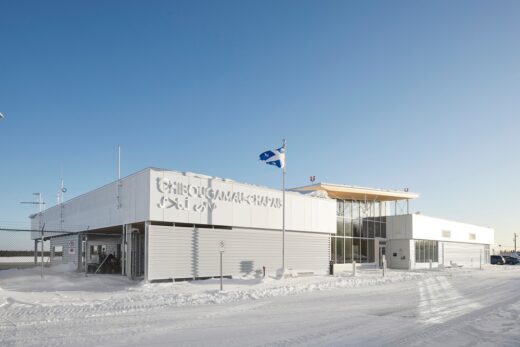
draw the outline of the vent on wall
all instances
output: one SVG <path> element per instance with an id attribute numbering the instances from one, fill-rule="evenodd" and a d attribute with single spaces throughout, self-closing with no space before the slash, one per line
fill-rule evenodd
<path id="1" fill-rule="evenodd" d="M 470 233 L 469 236 L 469 240 L 476 240 L 476 234 L 472 233 Z"/>
<path id="2" fill-rule="evenodd" d="M 442 237 L 447 238 L 451 238 L 451 231 L 449 230 L 442 230 Z"/>

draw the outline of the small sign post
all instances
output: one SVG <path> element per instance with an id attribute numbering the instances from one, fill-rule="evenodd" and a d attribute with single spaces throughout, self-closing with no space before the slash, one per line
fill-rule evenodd
<path id="1" fill-rule="evenodd" d="M 219 246 L 220 258 L 220 290 L 222 293 L 223 289 L 223 254 L 225 250 L 225 242 L 222 240 L 220 240 L 218 246 Z"/>

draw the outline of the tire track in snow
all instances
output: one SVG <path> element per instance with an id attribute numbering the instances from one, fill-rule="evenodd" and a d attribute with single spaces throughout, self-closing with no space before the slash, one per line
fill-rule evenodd
<path id="1" fill-rule="evenodd" d="M 381 285 L 424 278 L 425 274 L 411 273 L 403 277 L 365 278 L 362 282 L 358 283 L 355 278 L 331 278 L 317 284 L 313 283 L 299 287 L 291 285 L 255 290 L 241 290 L 228 293 L 224 295 L 219 295 L 214 292 L 210 292 L 195 294 L 165 293 L 157 293 L 143 294 L 141 291 L 125 297 L 115 295 L 103 300 L 90 303 L 83 302 L 60 304 L 34 304 L 29 307 L 21 302 L 14 302 L 8 309 L 0 306 L 0 318 L 11 319 L 19 324 L 36 324 L 40 322 L 56 321 L 79 317 L 93 317 L 112 316 L 145 311 L 161 308 L 175 306 L 228 303 L 240 301 L 298 294 L 324 290 Z"/>
<path id="2" fill-rule="evenodd" d="M 470 300 L 466 298 L 460 301 L 458 305 L 456 300 L 445 300 L 444 302 L 451 306 L 451 311 L 446 314 L 440 314 L 431 321 L 426 318 L 422 320 L 424 328 L 420 331 L 409 334 L 404 337 L 381 345 L 390 346 L 424 346 L 426 341 L 434 342 L 438 340 L 439 336 L 445 335 L 449 332 L 457 331 L 464 334 L 467 329 L 472 327 L 473 322 L 484 317 L 489 316 L 491 312 L 499 312 L 510 309 L 512 305 L 520 303 L 520 292 L 517 288 L 508 286 L 496 285 L 491 288 L 494 295 L 490 296 L 488 292 L 482 292 L 477 295 L 478 301 Z M 469 302 L 474 305 L 478 305 L 478 308 L 473 307 L 470 311 L 463 306 Z M 428 313 L 427 305 L 421 300 L 418 310 L 424 309 Z M 454 288 L 441 282 L 439 285 L 449 288 Z M 427 295 L 423 286 L 423 295 Z M 428 302 L 426 296 L 424 301 Z M 435 310 L 433 314 L 440 310 Z M 477 336 L 476 341 L 480 341 Z M 421 290 L 419 286 L 419 294 Z M 441 304 L 444 301 L 440 300 Z"/>
<path id="3" fill-rule="evenodd" d="M 429 278 L 418 282 L 420 298 L 420 303 L 418 307 L 418 311 L 419 321 L 423 324 L 440 324 L 455 318 L 466 313 L 481 308 L 480 304 L 465 297 L 453 287 L 446 277 L 438 277 L 436 278 Z"/>
<path id="4" fill-rule="evenodd" d="M 10 330 L 0 330 L 0 336 L 1 346 L 59 346 L 82 345 L 94 343 L 105 344 L 109 341 L 120 341 L 116 344 L 126 345 L 124 341 L 132 341 L 131 345 L 137 344 L 132 340 L 136 336 L 142 336 L 149 331 L 149 327 L 154 326 L 156 334 L 162 330 L 172 331 L 190 329 L 199 329 L 200 322 L 233 315 L 253 310 L 268 303 L 264 301 L 243 303 L 232 306 L 222 305 L 213 305 L 214 311 L 210 312 L 203 311 L 204 313 L 185 320 L 183 317 L 178 317 L 179 324 L 158 329 L 156 324 L 161 322 L 162 311 L 150 311 L 143 314 L 123 315 L 115 326 L 112 316 L 89 317 L 79 317 L 62 321 L 38 322 L 38 340 L 33 339 L 34 326 L 30 324 L 18 326 Z M 110 325 L 110 332 L 103 328 Z M 81 329 L 86 325 L 87 329 Z M 129 325 L 133 329 L 128 329 Z"/>

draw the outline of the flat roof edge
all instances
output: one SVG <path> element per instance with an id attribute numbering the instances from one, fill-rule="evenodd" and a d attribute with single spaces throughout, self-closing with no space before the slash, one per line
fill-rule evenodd
<path id="1" fill-rule="evenodd" d="M 383 197 L 388 198 L 395 198 L 395 200 L 415 199 L 420 195 L 417 193 L 404 191 L 390 190 L 356 186 L 352 186 L 321 182 L 316 184 L 294 188 L 291 189 L 297 191 L 302 191 L 323 190 L 330 194 L 336 193 L 338 198 L 342 198 L 341 194 L 352 194 L 352 196 L 357 196 L 361 197 L 364 195 L 371 198 Z"/>

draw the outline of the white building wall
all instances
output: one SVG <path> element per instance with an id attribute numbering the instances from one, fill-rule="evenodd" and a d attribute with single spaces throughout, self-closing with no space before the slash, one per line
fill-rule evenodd
<path id="1" fill-rule="evenodd" d="M 407 214 L 409 215 L 387 216 L 387 239 L 405 239 L 432 240 L 452 242 L 460 242 L 476 244 L 492 244 L 494 241 L 494 230 L 490 228 L 436 218 L 415 214 Z M 443 236 L 443 231 L 449 231 L 450 237 Z M 470 238 L 470 234 L 475 235 L 474 239 Z"/>
<path id="2" fill-rule="evenodd" d="M 413 243 L 413 240 L 407 239 L 393 239 L 387 241 L 386 246 L 386 258 L 388 267 L 394 269 L 410 269 L 411 263 L 415 258 L 414 248 L 412 247 Z"/>
<path id="3" fill-rule="evenodd" d="M 278 230 L 282 228 L 282 191 L 274 189 L 239 183 L 233 181 L 180 172 L 152 169 L 150 173 L 150 195 L 149 220 L 156 221 L 196 224 L 219 225 L 236 227 Z M 296 192 L 286 192 L 286 230 L 328 233 L 336 233 L 336 204 L 335 200 L 307 196 Z"/>
<path id="4" fill-rule="evenodd" d="M 461 242 L 475 244 L 494 244 L 494 230 L 490 228 L 435 218 L 422 215 L 413 214 L 413 233 L 412 237 L 415 239 L 432 240 L 455 242 Z M 443 231 L 449 231 L 450 237 L 443 237 Z M 475 235 L 474 239 L 470 238 L 471 234 Z"/>
<path id="5" fill-rule="evenodd" d="M 77 231 L 101 228 L 144 221 L 148 219 L 149 209 L 149 168 L 122 179 L 120 188 L 117 181 L 69 200 L 64 203 L 50 208 L 37 215 L 31 221 L 33 229 L 37 230 L 45 223 L 45 230 L 61 231 Z M 118 194 L 120 198 L 118 207 Z"/>
<path id="6" fill-rule="evenodd" d="M 37 231 L 44 223 L 46 230 L 57 230 L 72 231 L 101 228 L 147 221 L 158 221 L 193 224 L 219 225 L 248 228 L 275 229 L 282 229 L 282 192 L 279 190 L 239 183 L 233 181 L 194 174 L 148 168 L 122 179 L 120 188 L 118 181 L 114 182 L 50 208 L 37 215 L 32 221 L 32 227 Z M 286 230 L 332 233 L 336 232 L 335 218 L 336 208 L 335 200 L 312 197 L 293 192 L 286 192 Z M 185 191 L 178 191 L 167 186 L 168 182 L 174 185 L 180 184 L 189 189 Z M 197 192 L 208 191 L 215 195 L 201 195 Z M 121 199 L 118 207 L 118 195 Z"/>
<path id="7" fill-rule="evenodd" d="M 467 267 L 480 267 L 481 255 L 483 264 L 487 263 L 487 256 L 490 244 L 494 243 L 494 229 L 420 215 L 409 215 L 387 216 L 387 234 L 388 242 L 387 257 L 389 267 L 404 269 L 408 268 L 415 269 L 429 268 L 430 263 L 415 263 L 415 240 L 431 240 L 438 241 L 438 262 L 432 262 L 432 268 L 441 265 L 448 266 L 455 265 Z"/>
<path id="8" fill-rule="evenodd" d="M 151 225 L 149 229 L 148 244 L 148 280 L 219 276 L 220 241 L 224 241 L 223 268 L 224 275 L 235 275 L 254 272 L 260 273 L 265 265 L 267 273 L 273 274 L 282 266 L 281 250 L 282 232 L 275 230 L 241 229 L 218 229 L 174 227 Z M 324 274 L 328 273 L 329 245 L 329 235 L 320 233 L 286 232 L 286 267 L 297 271 Z"/>

